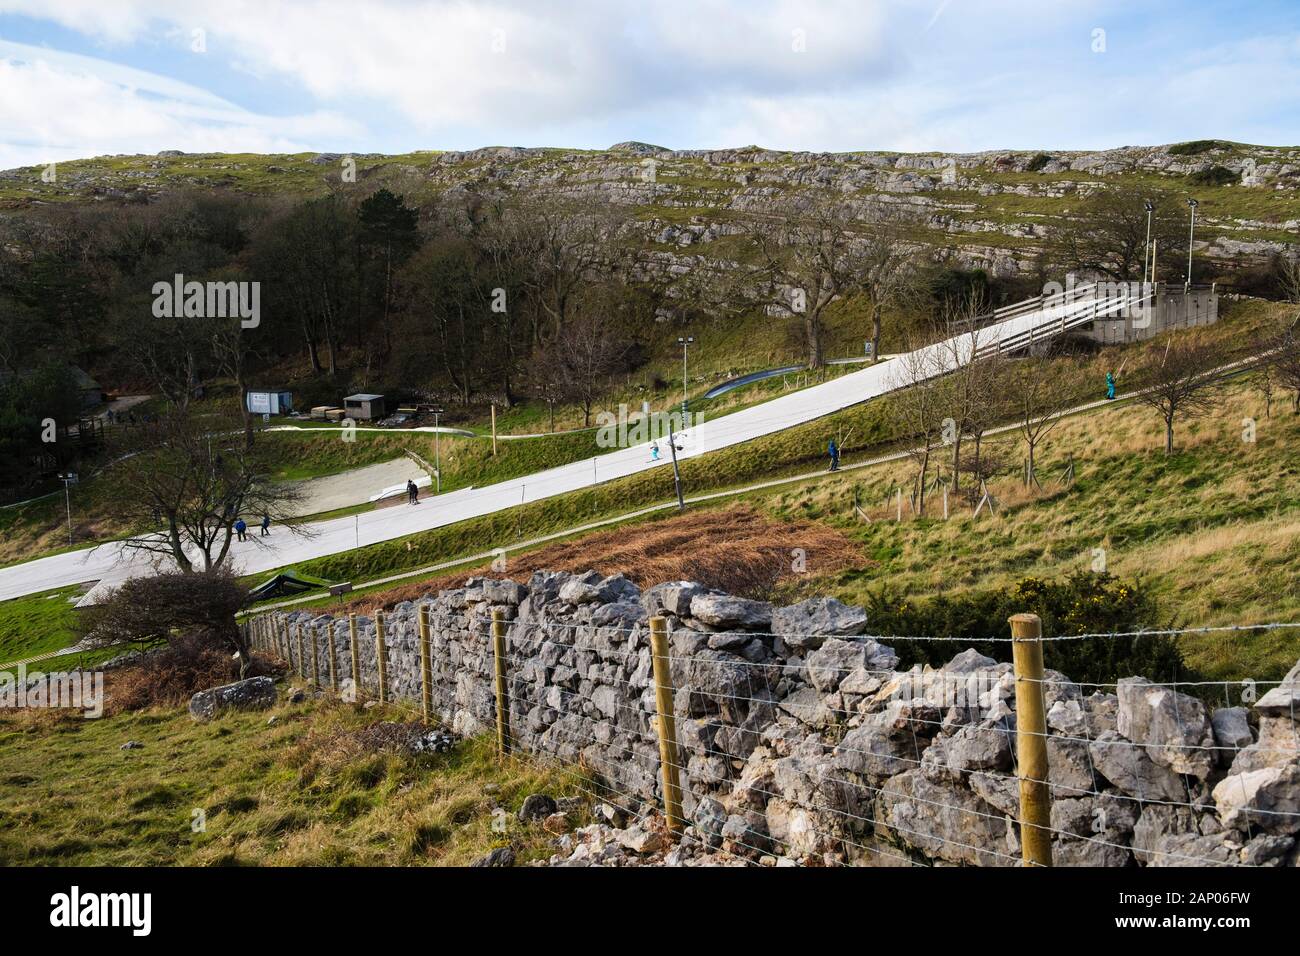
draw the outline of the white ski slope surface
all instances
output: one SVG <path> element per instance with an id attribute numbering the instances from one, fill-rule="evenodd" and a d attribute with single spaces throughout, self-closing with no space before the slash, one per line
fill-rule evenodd
<path id="1" fill-rule="evenodd" d="M 980 351 L 1014 348 L 1030 339 L 1043 341 L 1099 316 L 1114 314 L 1139 300 L 1127 297 L 1097 299 L 1085 287 L 1040 303 L 1036 300 L 1000 312 L 1013 315 L 980 329 L 977 337 L 966 333 L 829 381 L 693 427 L 677 435 L 681 460 L 709 453 L 810 421 L 879 396 L 923 376 L 936 377 L 969 360 L 974 341 Z M 659 461 L 651 461 L 648 442 L 512 480 L 421 499 L 418 505 L 397 507 L 311 523 L 310 538 L 273 527 L 271 536 L 262 539 L 252 518 L 247 542 L 231 542 L 232 567 L 241 574 L 262 572 L 452 524 L 656 468 L 671 468 L 671 458 L 664 446 Z M 104 592 L 131 577 L 152 572 L 155 556 L 127 548 L 118 542 L 47 557 L 0 569 L 0 601 L 77 583 L 98 582 L 80 603 L 93 604 Z"/>

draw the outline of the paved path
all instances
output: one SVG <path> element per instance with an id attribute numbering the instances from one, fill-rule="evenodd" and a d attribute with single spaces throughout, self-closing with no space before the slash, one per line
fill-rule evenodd
<path id="1" fill-rule="evenodd" d="M 678 435 L 680 459 L 713 452 L 831 414 L 921 379 L 935 378 L 969 361 L 973 352 L 1020 347 L 1027 342 L 1044 340 L 1133 304 L 1126 296 L 1101 301 L 1087 297 L 1086 288 L 1037 304 L 983 328 L 977 340 L 966 334 L 693 427 Z M 519 478 L 441 496 L 423 498 L 418 506 L 386 509 L 308 524 L 312 536 L 293 535 L 284 527 L 265 539 L 257 536 L 231 545 L 232 566 L 241 574 L 257 573 L 456 523 L 657 468 L 671 468 L 668 453 L 653 462 L 646 443 Z M 108 588 L 152 569 L 149 556 L 130 551 L 117 542 L 48 557 L 0 570 L 0 600 L 76 583 L 99 581 L 83 600 L 83 604 L 94 604 Z"/>

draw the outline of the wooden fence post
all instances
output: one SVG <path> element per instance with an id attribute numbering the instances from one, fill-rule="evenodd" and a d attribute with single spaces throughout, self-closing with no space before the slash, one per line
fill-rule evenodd
<path id="1" fill-rule="evenodd" d="M 498 748 L 499 756 L 503 758 L 509 753 L 510 747 L 508 719 L 509 707 L 507 696 L 506 667 L 506 646 L 505 642 L 506 624 L 503 610 L 499 608 L 492 608 L 492 632 L 494 653 Z"/>
<path id="2" fill-rule="evenodd" d="M 377 611 L 375 616 L 376 628 L 376 643 L 378 678 L 379 685 L 378 694 L 379 703 L 386 703 L 388 698 L 387 691 L 387 656 L 385 636 L 384 615 L 382 611 Z"/>
<path id="3" fill-rule="evenodd" d="M 661 615 L 650 619 L 650 633 L 656 696 L 657 726 L 663 784 L 665 813 L 669 829 L 675 833 L 680 833 L 684 826 L 678 768 L 679 755 L 675 728 L 674 703 L 666 620 Z"/>
<path id="4" fill-rule="evenodd" d="M 292 645 L 290 637 L 289 626 L 286 620 L 280 619 L 278 630 L 284 651 L 283 655 L 286 662 L 288 663 L 290 672 L 293 672 L 293 666 Z"/>
<path id="5" fill-rule="evenodd" d="M 358 644 L 357 617 L 354 612 L 348 615 L 349 621 L 350 652 L 351 658 L 351 674 L 353 685 L 353 697 L 355 702 L 360 702 L 362 695 L 360 676 Z"/>
<path id="6" fill-rule="evenodd" d="M 306 664 L 304 642 L 302 630 L 302 625 L 295 625 L 295 629 L 297 641 L 298 667 L 298 672 L 299 676 L 306 677 Z"/>
<path id="7" fill-rule="evenodd" d="M 431 677 L 429 604 L 420 604 L 418 610 L 418 632 L 422 691 L 421 695 L 423 722 L 426 727 L 431 723 L 432 699 Z"/>
<path id="8" fill-rule="evenodd" d="M 310 632 L 312 673 L 312 681 L 317 690 L 321 686 L 320 679 L 319 644 L 314 627 Z"/>
<path id="9" fill-rule="evenodd" d="M 333 621 L 327 626 L 327 658 L 332 692 L 338 693 L 339 688 L 337 653 L 335 643 Z"/>
<path id="10" fill-rule="evenodd" d="M 1043 679 L 1043 661 L 1041 621 L 1037 614 L 1015 614 L 1009 619 L 1013 641 L 1013 662 L 1016 681 L 1016 719 L 1020 809 L 1020 830 L 1023 864 L 1027 866 L 1052 866 L 1050 802 Z"/>

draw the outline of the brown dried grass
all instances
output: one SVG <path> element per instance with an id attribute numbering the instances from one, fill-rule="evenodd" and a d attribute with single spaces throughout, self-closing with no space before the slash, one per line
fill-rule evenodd
<path id="1" fill-rule="evenodd" d="M 344 604 L 343 613 L 369 613 L 440 590 L 461 586 L 470 577 L 489 575 L 524 581 L 536 570 L 559 570 L 579 573 L 593 568 L 604 574 L 621 573 L 643 588 L 666 581 L 691 580 L 738 595 L 766 599 L 777 593 L 797 592 L 801 583 L 869 563 L 850 539 L 835 529 L 809 521 L 776 520 L 747 505 L 718 510 L 695 512 L 642 524 L 617 527 L 508 558 L 505 572 L 494 572 L 488 564 L 441 577 L 405 584 L 386 591 L 363 595 Z M 794 570 L 796 548 L 806 556 L 806 573 Z"/>

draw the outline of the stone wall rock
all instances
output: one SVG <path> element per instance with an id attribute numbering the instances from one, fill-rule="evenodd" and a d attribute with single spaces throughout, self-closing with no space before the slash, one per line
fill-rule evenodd
<path id="1" fill-rule="evenodd" d="M 1020 857 L 1014 680 L 1011 665 L 967 649 L 942 666 L 904 670 L 888 639 L 872 636 L 867 612 L 821 597 L 785 608 L 720 593 L 689 581 L 670 582 L 642 590 L 622 576 L 538 571 L 526 582 L 483 579 L 397 606 L 385 615 L 388 693 L 416 704 L 421 694 L 417 624 L 419 607 L 429 607 L 433 707 L 445 725 L 464 735 L 494 729 L 496 708 L 490 623 L 496 608 L 511 622 L 507 633 L 509 717 L 515 749 L 582 767 L 629 818 L 663 802 L 648 619 L 662 614 L 668 626 L 684 808 L 699 838 L 712 850 L 820 861 L 910 858 L 961 865 L 1014 865 Z M 1054 856 L 1058 865 L 1295 865 L 1300 824 L 1300 734 L 1294 719 L 1299 666 L 1251 707 L 1208 708 L 1199 699 L 1138 677 L 1119 680 L 1114 693 L 1090 693 L 1055 671 L 1045 689 Z M 299 610 L 282 619 L 303 634 L 308 675 L 313 641 L 323 663 L 333 642 L 342 688 L 351 686 L 348 621 Z M 375 620 L 357 618 L 360 696 L 373 699 L 378 689 Z"/>

